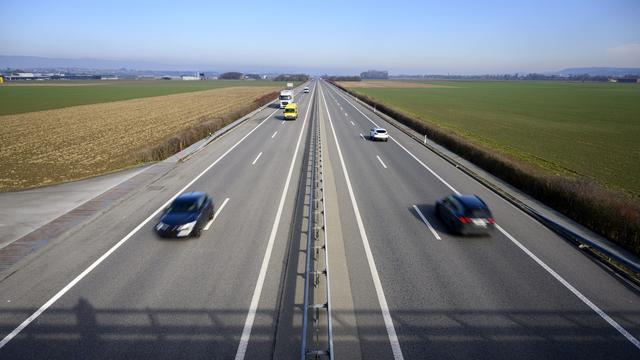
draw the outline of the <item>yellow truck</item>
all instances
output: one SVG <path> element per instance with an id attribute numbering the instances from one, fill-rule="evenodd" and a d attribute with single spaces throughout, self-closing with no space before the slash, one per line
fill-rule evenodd
<path id="1" fill-rule="evenodd" d="M 284 119 L 287 120 L 293 120 L 297 119 L 298 115 L 298 108 L 296 103 L 291 103 L 287 104 L 284 110 Z"/>

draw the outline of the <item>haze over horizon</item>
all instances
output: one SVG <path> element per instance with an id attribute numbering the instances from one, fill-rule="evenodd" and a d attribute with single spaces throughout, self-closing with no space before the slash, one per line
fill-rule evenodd
<path id="1" fill-rule="evenodd" d="M 9 1 L 2 6 L 5 13 L 25 15 L 7 17 L 0 25 L 0 55 L 14 55 L 69 59 L 97 59 L 115 63 L 123 63 L 122 67 L 136 68 L 135 64 L 155 64 L 177 69 L 186 66 L 196 66 L 203 70 L 269 72 L 354 73 L 369 69 L 384 69 L 396 74 L 452 73 L 463 74 L 547 72 L 574 67 L 640 67 L 640 2 L 632 0 L 592 1 L 525 1 L 521 2 L 491 1 L 480 4 L 470 1 L 450 1 L 445 4 L 429 1 L 401 1 L 374 5 L 364 1 L 347 2 L 297 3 L 288 9 L 271 2 L 250 1 L 218 4 L 189 0 L 177 4 L 166 1 L 154 1 L 94 3 L 89 7 L 79 0 L 65 0 L 53 3 L 35 0 Z"/>

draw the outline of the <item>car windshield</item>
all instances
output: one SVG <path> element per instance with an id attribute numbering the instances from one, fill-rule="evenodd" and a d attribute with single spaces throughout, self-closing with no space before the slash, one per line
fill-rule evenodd
<path id="1" fill-rule="evenodd" d="M 291 95 L 281 95 L 280 98 L 280 100 L 291 100 L 292 96 L 291 98 Z"/>
<path id="2" fill-rule="evenodd" d="M 375 132 L 380 133 L 383 134 L 381 133 L 386 133 L 386 130 L 382 129 L 375 130 L 377 131 Z"/>
<path id="3" fill-rule="evenodd" d="M 474 208 L 476 209 L 469 209 L 465 212 L 465 216 L 472 218 L 487 218 L 491 217 L 491 216 L 490 212 L 486 209 Z"/>
<path id="4" fill-rule="evenodd" d="M 296 110 L 292 108 L 288 108 L 287 110 L 286 108 L 284 112 L 287 113 L 294 113 L 295 111 Z"/>
<path id="5" fill-rule="evenodd" d="M 168 212 L 171 213 L 175 213 L 196 212 L 197 210 L 198 204 L 197 200 L 193 199 L 186 200 L 184 199 L 178 199 L 173 202 Z"/>

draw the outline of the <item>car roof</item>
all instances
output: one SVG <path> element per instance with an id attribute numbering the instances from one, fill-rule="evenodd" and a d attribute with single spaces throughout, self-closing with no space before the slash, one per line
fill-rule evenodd
<path id="1" fill-rule="evenodd" d="M 202 192 L 187 192 L 189 193 L 184 193 L 179 195 L 175 200 L 189 200 L 194 201 L 199 199 L 202 197 L 206 196 L 206 193 Z"/>
<path id="2" fill-rule="evenodd" d="M 478 196 L 474 195 L 452 195 L 455 199 L 459 201 L 463 206 L 467 208 L 480 209 L 488 209 L 488 207 Z"/>
<path id="3" fill-rule="evenodd" d="M 288 104 L 287 104 L 285 108 L 293 108 L 297 107 L 297 104 L 295 103 L 290 103 Z"/>
<path id="4" fill-rule="evenodd" d="M 374 130 L 382 130 L 386 131 L 386 129 L 379 127 L 375 127 L 371 129 Z"/>

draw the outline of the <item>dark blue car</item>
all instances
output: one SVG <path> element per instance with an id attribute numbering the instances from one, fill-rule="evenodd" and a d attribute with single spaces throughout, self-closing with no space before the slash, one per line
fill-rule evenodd
<path id="1" fill-rule="evenodd" d="M 179 195 L 171 204 L 164 213 L 159 222 L 155 227 L 158 234 L 163 237 L 184 237 L 188 236 L 199 237 L 203 228 L 209 220 L 213 219 L 214 213 L 214 203 L 210 196 L 202 192 L 191 192 Z"/>
<path id="2" fill-rule="evenodd" d="M 440 218 L 444 224 L 448 226 L 453 232 L 464 235 L 469 234 L 484 234 L 490 232 L 495 226 L 493 217 L 486 203 L 475 195 L 457 195 L 453 194 L 436 202 L 436 213 Z"/>

